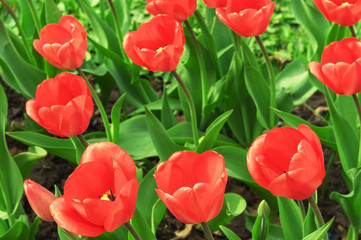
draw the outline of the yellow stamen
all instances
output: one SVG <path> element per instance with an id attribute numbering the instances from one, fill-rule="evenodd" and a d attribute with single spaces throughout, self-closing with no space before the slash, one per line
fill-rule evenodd
<path id="1" fill-rule="evenodd" d="M 99 199 L 104 200 L 110 201 L 110 200 L 107 193 L 103 194 L 103 196 Z"/>
<path id="2" fill-rule="evenodd" d="M 350 4 L 348 2 L 344 2 L 344 4 L 343 2 L 341 6 L 345 6 Z"/>
<path id="3" fill-rule="evenodd" d="M 157 52 L 161 51 L 166 47 L 161 47 L 156 50 Z"/>
<path id="4" fill-rule="evenodd" d="M 100 199 L 103 200 L 109 201 L 113 201 L 117 198 L 113 195 L 113 193 L 111 189 L 109 190 L 105 193 L 104 193 L 102 197 L 99 196 Z"/>

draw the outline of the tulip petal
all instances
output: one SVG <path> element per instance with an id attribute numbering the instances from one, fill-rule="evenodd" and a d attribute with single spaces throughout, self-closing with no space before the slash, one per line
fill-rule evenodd
<path id="1" fill-rule="evenodd" d="M 27 101 L 26 106 L 26 112 L 30 117 L 31 118 L 40 125 L 41 121 L 40 116 L 39 118 L 38 112 L 40 107 L 37 103 L 35 99 L 31 99 Z"/>
<path id="2" fill-rule="evenodd" d="M 49 24 L 40 30 L 40 38 L 43 43 L 53 44 L 54 43 L 64 44 L 69 41 L 72 37 L 70 33 L 64 28 L 63 27 L 58 25 L 59 24 Z"/>
<path id="3" fill-rule="evenodd" d="M 175 191 L 184 186 L 193 187 L 194 183 L 190 186 L 184 184 L 186 178 L 184 175 L 183 168 L 182 168 L 177 164 L 171 162 L 167 162 L 167 164 L 163 163 L 160 164 L 157 168 L 154 175 L 158 188 L 167 193 L 172 195 Z M 170 182 L 169 179 L 173 179 Z"/>
<path id="4" fill-rule="evenodd" d="M 75 17 L 69 15 L 65 15 L 67 16 L 64 16 L 60 19 L 58 24 L 67 30 L 71 34 L 73 38 L 80 37 L 84 39 L 85 40 L 87 36 L 87 34 L 83 26 Z"/>
<path id="5" fill-rule="evenodd" d="M 224 163 L 224 159 L 223 156 L 214 151 L 207 151 L 203 153 L 202 153 L 200 157 L 199 156 L 195 162 L 194 160 L 193 170 L 193 174 L 195 177 L 195 181 L 201 183 L 216 183 L 220 178 L 224 172 L 225 167 Z"/>
<path id="6" fill-rule="evenodd" d="M 98 226 L 89 222 L 78 214 L 79 213 L 66 203 L 64 197 L 60 197 L 53 202 L 50 206 L 50 211 L 56 222 L 59 226 L 73 233 L 80 235 L 92 237 L 98 236 L 106 231 L 102 226 Z"/>

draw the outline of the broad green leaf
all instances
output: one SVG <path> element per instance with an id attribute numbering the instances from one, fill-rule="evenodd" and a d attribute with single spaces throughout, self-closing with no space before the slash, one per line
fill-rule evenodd
<path id="1" fill-rule="evenodd" d="M 280 219 L 283 232 L 287 240 L 301 240 L 303 237 L 303 225 L 300 210 L 294 200 L 285 198 L 283 197 L 277 197 L 278 201 L 280 215 Z"/>
<path id="2" fill-rule="evenodd" d="M 252 239 L 266 240 L 268 236 L 269 232 L 269 218 L 264 218 L 258 215 L 252 229 Z M 262 225 L 263 227 L 263 236 L 261 239 L 260 237 L 262 230 Z"/>
<path id="3" fill-rule="evenodd" d="M 162 101 L 161 120 L 162 123 L 165 128 L 168 129 L 177 124 L 177 121 L 173 113 L 169 103 L 168 101 L 167 90 L 166 86 L 164 83 L 163 90 Z"/>
<path id="4" fill-rule="evenodd" d="M 16 220 L 15 224 L 5 233 L 4 234 L 0 235 L 0 239 L 3 240 L 23 240 L 28 239 L 29 235 L 29 228 L 24 222 Z"/>
<path id="5" fill-rule="evenodd" d="M 115 143 L 119 142 L 118 141 L 119 133 L 119 129 L 121 114 L 122 107 L 126 96 L 126 93 L 124 93 L 116 102 L 113 106 L 112 110 L 111 111 L 111 129 L 113 141 Z"/>
<path id="6" fill-rule="evenodd" d="M 19 14 L 20 12 L 20 24 L 27 39 L 32 38 L 33 38 L 34 34 L 35 28 L 31 13 L 27 0 L 19 0 L 20 9 Z"/>
<path id="7" fill-rule="evenodd" d="M 7 232 L 9 228 L 9 227 L 6 220 L 1 218 L 0 219 L 0 236 Z M 6 212 L 5 215 L 7 215 Z"/>
<path id="8" fill-rule="evenodd" d="M 88 239 L 93 240 L 122 240 L 127 239 L 128 235 L 128 231 L 126 227 L 123 225 L 121 226 L 112 232 L 106 232 L 100 235 L 101 236 L 93 237 L 88 237 Z"/>
<path id="9" fill-rule="evenodd" d="M 79 165 L 81 160 L 82 155 L 85 149 L 85 147 L 82 143 L 78 138 L 77 136 L 71 136 L 73 137 L 69 137 L 69 138 L 71 141 L 75 150 L 76 154 L 76 161 L 77 165 Z"/>
<path id="10" fill-rule="evenodd" d="M 58 235 L 60 239 L 61 240 L 78 240 L 79 238 L 74 234 L 70 233 L 59 226 L 57 227 L 58 229 Z"/>
<path id="11" fill-rule="evenodd" d="M 286 239 L 282 231 L 282 230 L 281 226 L 272 224 L 270 224 L 269 227 L 269 232 L 267 238 L 267 240 L 277 240 Z M 246 210 L 245 214 L 245 218 L 246 222 L 245 224 L 247 229 L 251 232 L 252 232 L 253 227 L 257 217 L 249 215 Z"/>
<path id="12" fill-rule="evenodd" d="M 141 212 L 137 207 L 131 221 L 131 223 L 141 237 L 143 239 L 152 240 L 156 240 L 156 238 L 151 229 L 149 225 L 143 216 Z"/>
<path id="13" fill-rule="evenodd" d="M 348 27 L 342 26 L 338 24 L 334 23 L 332 23 L 332 25 L 331 29 L 328 34 L 327 37 L 325 45 L 327 45 L 334 41 L 339 41 L 346 37 L 350 36 L 350 31 Z"/>
<path id="14" fill-rule="evenodd" d="M 221 115 L 212 122 L 206 130 L 204 138 L 201 141 L 196 150 L 196 152 L 201 153 L 212 148 L 223 126 L 226 122 L 231 114 L 232 114 L 233 110 L 229 110 Z"/>
<path id="15" fill-rule="evenodd" d="M 219 226 L 219 227 L 221 230 L 229 240 L 241 240 L 233 231 L 229 229 L 224 226 L 220 225 L 222 226 Z"/>
<path id="16" fill-rule="evenodd" d="M 61 17 L 61 14 L 54 1 L 52 0 L 45 0 L 45 15 L 47 24 L 54 23 L 58 23 Z"/>
<path id="17" fill-rule="evenodd" d="M 352 168 L 357 167 L 358 163 L 359 140 L 353 129 L 349 124 L 347 120 L 342 116 L 336 108 L 335 104 L 331 97 L 329 90 L 325 88 L 326 98 L 330 113 L 332 121 L 332 125 L 337 145 L 337 149 L 339 153 L 341 162 L 343 168 L 346 173 Z"/>
<path id="18" fill-rule="evenodd" d="M 156 234 L 158 228 L 160 224 L 164 214 L 167 208 L 166 207 L 160 198 L 155 202 L 154 206 L 153 204 L 152 212 L 151 227 L 153 234 Z"/>
<path id="19" fill-rule="evenodd" d="M 38 231 L 38 230 L 40 219 L 37 215 L 30 227 L 29 232 L 29 240 L 35 240 L 35 237 Z"/>
<path id="20" fill-rule="evenodd" d="M 321 240 L 326 235 L 328 230 L 331 226 L 334 220 L 334 218 L 333 218 L 324 225 L 318 229 L 314 232 L 310 234 L 303 238 L 303 240 Z"/>
<path id="21" fill-rule="evenodd" d="M 11 137 L 27 145 L 32 146 L 38 146 L 45 149 L 47 152 L 60 157 L 67 160 L 72 164 L 76 165 L 76 152 L 74 147 L 70 139 L 63 139 L 50 137 L 45 135 L 33 132 L 27 131 L 22 131 L 20 132 L 7 132 L 6 134 Z"/>
<path id="22" fill-rule="evenodd" d="M 23 180 L 27 179 L 33 167 L 40 159 L 44 158 L 47 154 L 46 150 L 40 147 L 35 146 L 31 146 L 30 148 L 29 146 L 28 152 L 24 152 L 14 156 L 14 159 L 22 175 Z"/>
<path id="23" fill-rule="evenodd" d="M 123 36 L 128 32 L 131 25 L 130 7 L 131 1 L 125 0 L 113 0 L 118 17 L 120 26 L 121 26 L 121 32 Z"/>
<path id="24" fill-rule="evenodd" d="M 304 235 L 306 236 L 311 233 L 315 231 L 319 227 L 317 227 L 315 215 L 309 203 L 308 206 L 308 210 L 306 216 L 304 220 Z"/>
<path id="25" fill-rule="evenodd" d="M 169 137 L 164 127 L 161 123 L 152 112 L 151 112 L 146 108 L 145 107 L 146 113 L 146 120 L 148 128 L 149 133 L 154 146 L 158 154 L 161 161 L 164 161 L 168 159 L 174 152 L 183 150 L 187 150 L 188 148 L 175 144 Z"/>

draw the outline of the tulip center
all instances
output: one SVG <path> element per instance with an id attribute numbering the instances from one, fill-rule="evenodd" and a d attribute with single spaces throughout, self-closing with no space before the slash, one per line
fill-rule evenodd
<path id="1" fill-rule="evenodd" d="M 350 4 L 348 2 L 344 2 L 344 4 L 343 2 L 341 6 L 346 6 Z"/>
<path id="2" fill-rule="evenodd" d="M 164 50 L 167 45 L 163 46 L 165 47 L 160 47 L 155 51 L 159 52 L 163 50 Z"/>
<path id="3" fill-rule="evenodd" d="M 103 194 L 104 195 L 100 197 L 100 196 L 98 197 L 102 200 L 111 201 L 114 201 L 116 198 L 113 194 L 111 187 L 107 192 Z"/>

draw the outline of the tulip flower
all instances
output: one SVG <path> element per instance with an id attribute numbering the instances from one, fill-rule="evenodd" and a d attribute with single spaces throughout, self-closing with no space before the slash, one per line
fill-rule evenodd
<path id="1" fill-rule="evenodd" d="M 50 204 L 56 199 L 56 196 L 45 188 L 40 185 L 32 180 L 29 179 L 24 181 L 24 186 L 23 184 L 25 194 L 31 207 L 34 211 L 42 220 L 50 222 L 54 221 L 49 209 Z"/>
<path id="2" fill-rule="evenodd" d="M 203 0 L 203 1 L 208 7 L 213 8 L 226 7 L 227 3 L 227 0 Z"/>
<path id="3" fill-rule="evenodd" d="M 41 55 L 53 65 L 58 68 L 63 69 L 69 69 L 78 68 L 82 65 L 88 45 L 86 40 L 87 34 L 84 28 L 78 20 L 71 16 L 63 16 L 60 20 L 58 24 L 49 24 L 40 30 L 40 39 L 34 40 L 33 45 L 36 50 Z"/>
<path id="4" fill-rule="evenodd" d="M 38 85 L 35 99 L 30 99 L 26 104 L 26 112 L 32 119 L 51 133 L 63 137 L 68 137 L 77 135 L 83 133 L 87 128 L 94 109 L 90 91 L 85 81 L 80 77 L 70 73 L 64 72 L 59 74 L 54 78 L 47 79 Z"/>
<path id="5" fill-rule="evenodd" d="M 232 0 L 228 0 L 227 3 L 226 8 L 216 8 L 216 14 L 221 21 L 230 28 L 236 33 L 244 37 L 251 37 L 260 35 L 265 32 L 270 22 L 274 9 L 275 3 L 268 0 L 256 0 L 248 1 Z"/>
<path id="6" fill-rule="evenodd" d="M 253 179 L 261 186 L 267 189 L 274 195 L 297 200 L 302 200 L 310 197 L 321 184 L 325 175 L 324 158 L 321 144 L 316 134 L 307 126 L 300 124 L 297 130 L 293 128 L 289 127 L 276 128 L 271 130 L 266 134 L 259 136 L 254 142 L 248 152 L 247 157 L 247 163 L 248 169 Z"/>
<path id="7" fill-rule="evenodd" d="M 156 170 L 154 175 L 158 188 L 156 191 L 163 202 L 176 218 L 184 223 L 194 224 L 198 224 L 202 222 L 206 222 L 216 217 L 222 208 L 225 188 L 227 182 L 228 174 L 225 168 L 224 157 L 213 151 L 207 151 L 201 154 L 189 151 L 180 151 L 173 154 L 167 161 L 160 163 Z"/>
<path id="8" fill-rule="evenodd" d="M 361 0 L 351 0 L 347 1 L 343 0 L 313 0 L 314 3 L 319 10 L 320 10 L 327 20 L 344 26 L 350 26 L 356 24 L 361 18 Z"/>
<path id="9" fill-rule="evenodd" d="M 173 17 L 179 21 L 180 22 L 182 22 L 188 19 L 188 17 L 192 15 L 196 10 L 197 4 L 197 0 L 185 0 L 181 1 L 177 0 L 147 0 L 146 10 L 151 14 L 154 16 L 161 14 L 166 14 Z"/>
<path id="10" fill-rule="evenodd" d="M 340 41 L 336 41 L 326 46 L 322 54 L 320 63 L 314 61 L 309 63 L 308 67 L 309 67 L 311 73 L 317 77 L 320 81 L 326 85 L 337 94 L 344 95 L 350 95 L 361 92 L 361 41 L 352 37 L 345 38 Z"/>
<path id="11" fill-rule="evenodd" d="M 176 67 L 183 53 L 185 41 L 185 39 L 182 25 L 175 18 L 165 15 L 158 15 L 149 21 L 140 25 L 137 31 L 130 32 L 125 35 L 123 43 L 123 47 L 126 53 L 131 60 L 138 65 L 145 67 L 149 70 L 155 72 L 164 72 L 173 71 Z"/>
<path id="12" fill-rule="evenodd" d="M 91 144 L 83 153 L 80 164 L 69 177 L 65 183 L 64 190 L 64 195 L 57 199 L 51 204 L 50 209 L 52 215 L 56 223 L 61 227 L 75 234 L 92 237 L 100 235 L 106 231 L 111 232 L 131 219 L 134 214 L 136 203 L 137 192 L 139 186 L 136 177 L 136 167 L 130 155 L 114 143 L 105 142 Z"/>

